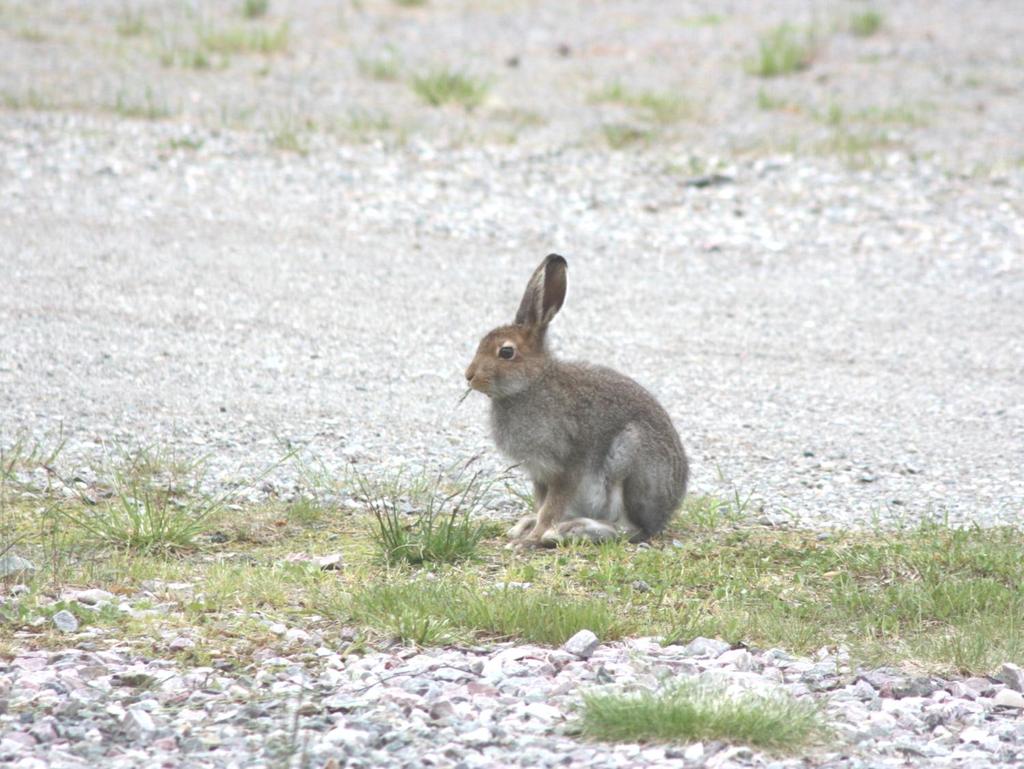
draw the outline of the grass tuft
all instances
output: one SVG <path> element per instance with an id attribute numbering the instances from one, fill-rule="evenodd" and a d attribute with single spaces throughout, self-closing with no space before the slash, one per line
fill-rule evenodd
<path id="1" fill-rule="evenodd" d="M 122 8 L 117 20 L 116 28 L 117 34 L 123 37 L 136 37 L 144 34 L 147 30 L 147 26 L 144 12 L 140 9 L 133 8 L 126 3 Z"/>
<path id="2" fill-rule="evenodd" d="M 671 742 L 717 740 L 778 750 L 795 751 L 823 735 L 825 730 L 821 715 L 814 703 L 796 700 L 786 695 L 726 694 L 722 689 L 688 681 L 674 684 L 659 692 L 645 691 L 630 693 L 591 692 L 584 694 L 583 733 L 592 738 L 616 742 Z"/>
<path id="3" fill-rule="evenodd" d="M 269 8 L 269 0 L 244 0 L 242 6 L 242 14 L 245 18 L 252 19 L 259 18 L 265 16 Z"/>
<path id="4" fill-rule="evenodd" d="M 602 135 L 609 146 L 613 149 L 623 149 L 632 145 L 648 143 L 652 138 L 654 134 L 649 130 L 626 124 L 616 123 L 602 125 Z"/>
<path id="5" fill-rule="evenodd" d="M 111 109 L 117 114 L 125 117 L 152 120 L 159 120 L 170 116 L 172 112 L 166 101 L 160 100 L 148 85 L 144 91 L 141 99 L 132 97 L 123 91 L 118 92 Z"/>
<path id="6" fill-rule="evenodd" d="M 690 106 L 686 100 L 676 93 L 648 91 L 633 91 L 618 81 L 591 95 L 590 100 L 595 103 L 617 103 L 631 108 L 642 116 L 657 123 L 666 124 L 677 122 L 690 113 Z"/>
<path id="7" fill-rule="evenodd" d="M 283 22 L 275 28 L 269 29 L 241 26 L 222 29 L 204 29 L 199 32 L 199 45 L 207 51 L 226 55 L 253 53 L 270 54 L 282 52 L 288 49 L 290 28 L 287 22 Z"/>
<path id="8" fill-rule="evenodd" d="M 472 558 L 476 555 L 477 547 L 487 532 L 487 526 L 476 520 L 491 489 L 492 483 L 482 481 L 480 471 L 466 477 L 468 465 L 462 468 L 454 479 L 448 480 L 439 475 L 430 483 L 420 479 L 415 482 L 411 502 L 415 509 L 409 514 L 403 512 L 409 490 L 403 485 L 401 476 L 378 484 L 372 484 L 365 478 L 358 479 L 363 498 L 371 514 L 371 536 L 385 562 L 392 565 L 402 563 L 417 565 L 428 563 L 452 563 Z"/>
<path id="9" fill-rule="evenodd" d="M 373 80 L 384 82 L 395 81 L 399 76 L 399 63 L 397 55 L 392 51 L 385 55 L 374 58 L 359 58 L 356 63 L 359 73 L 363 76 Z"/>
<path id="10" fill-rule="evenodd" d="M 489 90 L 489 84 L 485 81 L 460 72 L 447 69 L 439 69 L 412 78 L 412 88 L 417 95 L 428 104 L 435 107 L 453 103 L 458 104 L 467 109 L 472 109 L 483 103 Z"/>
<path id="11" fill-rule="evenodd" d="M 870 37 L 879 31 L 883 24 L 883 15 L 875 9 L 870 9 L 852 15 L 850 19 L 850 32 L 857 37 Z"/>
<path id="12" fill-rule="evenodd" d="M 80 508 L 62 509 L 58 512 L 70 525 L 81 530 L 101 544 L 143 553 L 191 549 L 198 536 L 208 531 L 214 519 L 224 508 L 224 499 L 204 494 L 198 491 L 202 478 L 195 473 L 200 467 L 142 448 L 137 453 L 125 456 L 122 462 L 110 474 L 110 489 L 104 500 L 91 500 Z"/>
<path id="13" fill-rule="evenodd" d="M 758 56 L 746 64 L 749 73 L 762 77 L 775 77 L 792 73 L 808 68 L 813 58 L 816 46 L 813 35 L 810 31 L 802 33 L 790 24 L 783 24 L 771 30 L 760 39 Z"/>

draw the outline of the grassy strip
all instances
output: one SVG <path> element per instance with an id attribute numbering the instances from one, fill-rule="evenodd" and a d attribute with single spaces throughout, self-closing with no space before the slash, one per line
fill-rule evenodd
<path id="1" fill-rule="evenodd" d="M 367 637 L 391 637 L 422 644 L 474 638 L 516 638 L 555 645 L 585 626 L 606 640 L 628 634 L 661 636 L 668 641 L 686 641 L 698 635 L 808 655 L 823 646 L 844 645 L 861 665 L 906 663 L 938 672 L 986 673 L 1007 661 L 1024 663 L 1024 534 L 1014 528 L 953 528 L 936 522 L 883 531 L 818 533 L 747 525 L 745 500 L 690 499 L 669 532 L 648 548 L 619 543 L 535 553 L 506 551 L 498 523 L 479 524 L 481 511 L 488 506 L 487 480 L 410 476 L 360 488 L 356 475 L 329 479 L 326 468 L 305 469 L 319 496 L 287 503 L 239 507 L 201 493 L 192 466 L 163 451 L 134 452 L 100 472 L 102 478 L 73 498 L 47 486 L 57 475 L 55 454 L 25 444 L 0 452 L 0 548 L 37 562 L 38 572 L 17 577 L 30 591 L 8 603 L 0 623 L 0 642 L 17 630 L 36 631 L 32 620 L 65 585 L 100 587 L 131 598 L 150 580 L 194 583 L 193 596 L 170 590 L 155 621 L 193 627 L 199 633 L 249 634 L 250 629 L 230 630 L 247 613 L 258 612 L 329 634 L 344 625 Z M 341 572 L 320 572 L 314 565 L 293 563 L 295 555 L 339 552 L 345 557 Z M 137 640 L 154 637 L 152 628 L 138 630 Z M 338 508 L 337 498 L 348 499 L 352 508 Z M 371 511 L 384 503 L 379 520 Z"/>
<path id="2" fill-rule="evenodd" d="M 757 56 L 746 63 L 746 68 L 749 73 L 761 77 L 770 78 L 789 74 L 806 69 L 810 66 L 817 48 L 817 43 L 811 31 L 800 32 L 790 24 L 783 24 L 774 28 L 760 38 Z"/>
<path id="3" fill-rule="evenodd" d="M 693 682 L 681 682 L 659 692 L 645 691 L 630 693 L 595 692 L 585 694 L 581 729 L 585 735 L 597 739 L 620 742 L 720 740 L 777 750 L 794 751 L 825 734 L 824 720 L 813 702 L 796 700 L 786 695 L 726 694 L 723 690 Z"/>
<path id="4" fill-rule="evenodd" d="M 358 623 L 372 627 L 400 640 L 428 645 L 481 636 L 492 639 L 519 639 L 542 644 L 559 645 L 582 629 L 590 629 L 606 641 L 620 637 L 627 626 L 607 602 L 587 597 L 574 597 L 551 591 L 537 591 L 505 586 L 490 590 L 451 579 L 444 582 L 405 581 L 371 586 L 357 592 L 340 606 Z"/>
<path id="5" fill-rule="evenodd" d="M 422 75 L 413 76 L 411 83 L 412 89 L 427 104 L 437 107 L 452 103 L 460 105 L 468 110 L 483 104 L 489 90 L 489 85 L 486 81 L 472 77 L 463 73 L 447 69 L 437 69 Z"/>

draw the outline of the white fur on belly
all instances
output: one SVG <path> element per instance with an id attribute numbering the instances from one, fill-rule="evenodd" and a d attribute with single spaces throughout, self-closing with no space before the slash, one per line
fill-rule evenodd
<path id="1" fill-rule="evenodd" d="M 622 483 L 607 484 L 605 476 L 596 474 L 588 474 L 583 478 L 567 513 L 567 517 L 576 518 L 585 517 L 605 521 L 617 526 L 626 522 L 622 487 Z"/>

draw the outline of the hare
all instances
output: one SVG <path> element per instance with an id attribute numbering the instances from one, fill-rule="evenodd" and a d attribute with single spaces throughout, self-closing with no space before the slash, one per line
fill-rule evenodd
<path id="1" fill-rule="evenodd" d="M 512 325 L 500 326 L 484 336 L 465 374 L 470 387 L 491 397 L 490 426 L 499 451 L 525 468 L 533 483 L 535 512 L 519 521 L 507 534 L 521 546 L 552 546 L 574 540 L 598 542 L 621 536 L 640 542 L 662 531 L 684 498 L 688 477 L 688 465 L 683 446 L 668 414 L 648 391 L 629 378 L 607 367 L 559 361 L 548 353 L 545 343 L 547 327 L 563 305 L 567 287 L 567 261 L 553 253 L 545 258 L 529 281 Z"/>

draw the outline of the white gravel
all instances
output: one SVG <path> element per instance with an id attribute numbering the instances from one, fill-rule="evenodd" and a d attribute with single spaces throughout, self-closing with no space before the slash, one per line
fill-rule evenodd
<path id="1" fill-rule="evenodd" d="M 853 670 L 843 654 L 796 659 L 779 650 L 733 650 L 709 657 L 647 639 L 599 645 L 586 660 L 569 652 L 525 645 L 426 651 L 398 649 L 345 659 L 318 639 L 309 637 L 305 648 L 281 658 L 268 651 L 253 667 L 179 667 L 170 661 L 148 660 L 120 651 L 25 652 L 0 665 L 0 761 L 19 769 L 55 766 L 67 769 L 100 765 L 114 769 L 158 762 L 164 766 L 215 767 L 531 767 L 758 767 L 786 769 L 810 765 L 840 769 L 887 767 L 971 768 L 1019 766 L 1024 759 L 1024 727 L 1019 692 L 981 678 L 964 682 L 908 677 L 890 670 Z M 597 743 L 578 739 L 582 694 L 600 690 L 630 691 L 668 687 L 684 679 L 720 689 L 729 694 L 785 695 L 816 701 L 834 737 L 794 759 L 709 740 L 673 746 Z"/>
<path id="2" fill-rule="evenodd" d="M 166 444 L 211 460 L 215 478 L 250 477 L 285 454 L 285 445 L 303 446 L 333 470 L 354 459 L 371 471 L 394 464 L 451 464 L 481 453 L 500 465 L 486 432 L 485 403 L 474 396 L 458 407 L 463 371 L 480 333 L 509 317 L 537 257 L 555 249 L 570 259 L 570 293 L 552 338 L 561 354 L 613 364 L 654 390 L 672 414 L 693 460 L 693 492 L 751 497 L 768 515 L 822 526 L 928 515 L 984 524 L 1019 520 L 1024 494 L 1024 281 L 1022 177 L 969 182 L 901 157 L 871 172 L 847 172 L 828 162 L 782 157 L 735 164 L 732 184 L 702 189 L 687 187 L 655 157 L 579 150 L 467 149 L 440 155 L 426 148 L 324 147 L 307 157 L 271 156 L 249 149 L 245 135 L 210 135 L 199 153 L 160 153 L 171 127 L 105 123 L 81 116 L 0 116 L 0 233 L 5 289 L 0 295 L 2 428 L 5 444 L 24 432 L 52 441 L 63 430 L 72 467 L 120 445 Z M 288 490 L 299 474 L 292 463 L 275 475 L 278 488 Z"/>

